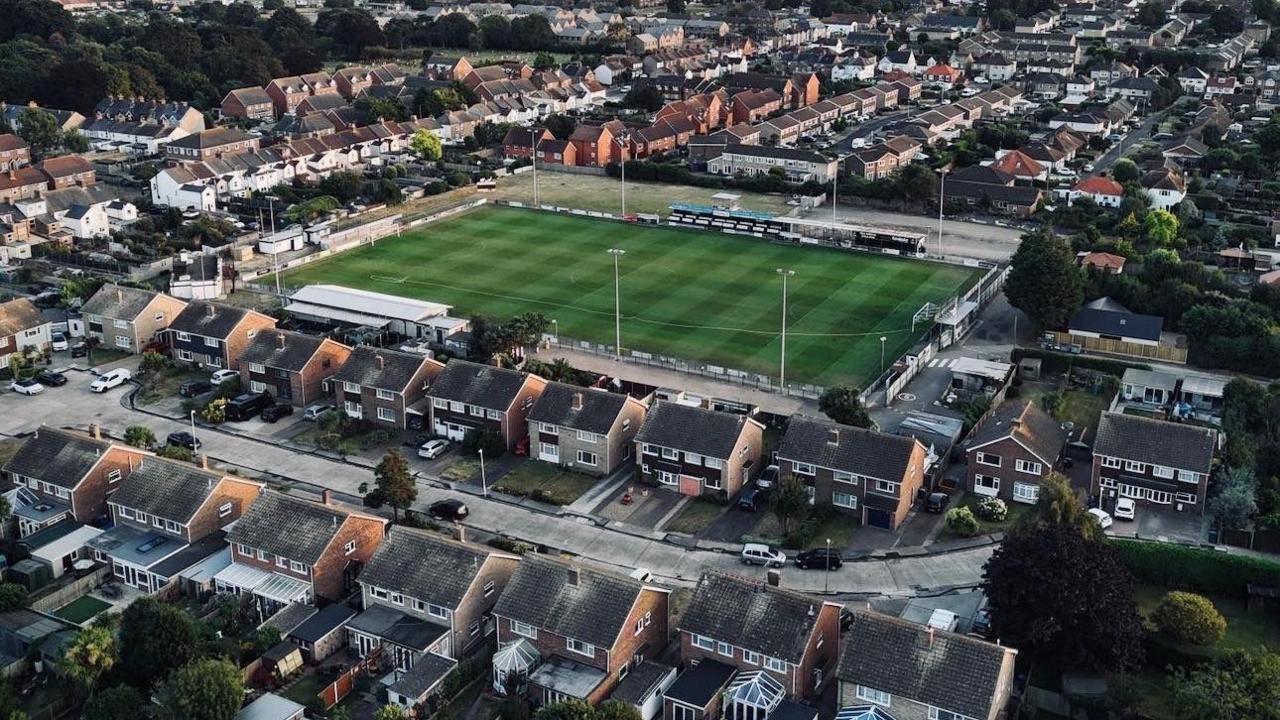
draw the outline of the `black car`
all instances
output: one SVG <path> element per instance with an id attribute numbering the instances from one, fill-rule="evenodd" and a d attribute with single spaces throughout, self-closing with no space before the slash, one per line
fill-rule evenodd
<path id="1" fill-rule="evenodd" d="M 263 422 L 269 423 L 273 423 L 284 417 L 292 415 L 294 410 L 292 405 L 286 404 L 276 404 L 263 409 L 260 416 Z"/>
<path id="2" fill-rule="evenodd" d="M 454 499 L 436 501 L 429 506 L 428 511 L 432 518 L 457 522 L 462 520 L 469 516 L 469 511 L 466 505 L 462 501 Z"/>
<path id="3" fill-rule="evenodd" d="M 988 638 L 991 633 L 990 613 L 985 607 L 978 611 L 973 620 L 971 629 L 972 633 L 984 638 Z"/>
<path id="4" fill-rule="evenodd" d="M 71 358 L 76 358 L 87 357 L 88 353 L 88 346 L 82 342 L 71 347 Z"/>
<path id="5" fill-rule="evenodd" d="M 944 493 L 932 493 L 927 498 L 925 504 L 925 508 L 929 513 L 940 514 L 945 511 L 948 503 L 948 495 Z"/>
<path id="6" fill-rule="evenodd" d="M 66 377 L 61 373 L 49 370 L 39 371 L 34 378 L 41 384 L 47 386 L 60 386 L 65 385 L 68 381 Z"/>
<path id="7" fill-rule="evenodd" d="M 212 384 L 205 380 L 190 380 L 182 383 L 179 387 L 179 395 L 183 397 L 191 398 L 199 396 L 212 390 Z"/>
<path id="8" fill-rule="evenodd" d="M 170 433 L 167 437 L 167 444 L 186 448 L 194 452 L 201 446 L 201 442 L 189 432 L 183 431 Z"/>
<path id="9" fill-rule="evenodd" d="M 834 571 L 842 566 L 842 560 L 839 550 L 824 548 L 815 548 L 798 553 L 794 559 L 796 566 L 803 569 L 825 569 Z"/>
<path id="10" fill-rule="evenodd" d="M 225 419 L 230 422 L 245 421 L 251 419 L 273 404 L 271 397 L 265 393 L 244 393 L 228 401 L 224 409 Z"/>

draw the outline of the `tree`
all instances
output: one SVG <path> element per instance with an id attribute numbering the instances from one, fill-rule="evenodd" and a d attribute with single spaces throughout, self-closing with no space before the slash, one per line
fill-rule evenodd
<path id="1" fill-rule="evenodd" d="M 666 0 L 666 6 L 668 11 L 675 14 L 681 14 L 685 12 L 685 7 L 686 5 L 685 0 Z"/>
<path id="2" fill-rule="evenodd" d="M 1251 652 L 1235 649 L 1223 654 L 1189 672 L 1180 672 L 1170 679 L 1169 688 L 1179 720 L 1277 720 L 1280 716 L 1280 655 L 1263 651 Z"/>
<path id="3" fill-rule="evenodd" d="M 1221 4 L 1214 10 L 1207 21 L 1209 26 L 1217 34 L 1222 36 L 1239 34 L 1244 28 L 1244 20 L 1240 13 L 1229 5 Z"/>
<path id="4" fill-rule="evenodd" d="M 533 720 L 596 720 L 595 716 L 596 712 L 594 708 L 585 701 L 576 698 L 558 702 L 550 703 L 540 708 L 534 713 Z"/>
<path id="5" fill-rule="evenodd" d="M 1115 181 L 1122 184 L 1137 181 L 1141 174 L 1139 169 L 1133 161 L 1127 158 L 1120 158 L 1114 165 L 1112 169 L 1112 176 Z"/>
<path id="6" fill-rule="evenodd" d="M 861 400 L 861 390 L 851 386 L 833 386 L 826 389 L 819 399 L 819 410 L 832 420 L 840 424 L 863 428 L 873 428 L 874 423 Z"/>
<path id="7" fill-rule="evenodd" d="M 80 629 L 65 650 L 61 663 L 62 670 L 67 676 L 81 685 L 92 695 L 100 678 L 115 665 L 117 659 L 115 640 L 109 628 L 95 625 Z"/>
<path id="8" fill-rule="evenodd" d="M 402 720 L 406 717 L 402 709 L 395 705 L 388 704 L 378 709 L 373 716 L 373 720 Z"/>
<path id="9" fill-rule="evenodd" d="M 403 105 L 398 101 L 387 98 L 366 97 L 359 98 L 353 103 L 353 107 L 360 116 L 362 124 L 371 124 L 381 121 L 402 121 L 407 119 Z"/>
<path id="10" fill-rule="evenodd" d="M 417 489 L 406 461 L 398 450 L 392 449 L 386 453 L 375 469 L 375 483 L 377 488 L 383 495 L 387 503 L 393 507 L 393 512 L 397 521 L 399 511 L 407 508 L 417 498 Z"/>
<path id="11" fill-rule="evenodd" d="M 473 429 L 466 432 L 460 445 L 460 450 L 465 454 L 472 456 L 478 456 L 482 451 L 485 458 L 493 459 L 501 456 L 506 450 L 506 445 L 501 433 L 492 429 L 481 430 Z"/>
<path id="12" fill-rule="evenodd" d="M 1256 499 L 1258 484 L 1253 471 L 1246 467 L 1224 467 L 1219 471 L 1214 488 L 1214 492 L 1208 502 L 1207 508 L 1216 521 L 1223 527 L 1229 529 L 1240 529 L 1246 527 L 1257 511 Z"/>
<path id="13" fill-rule="evenodd" d="M 119 633 L 121 671 L 131 683 L 143 691 L 149 691 L 154 684 L 164 679 L 174 668 L 183 666 L 195 658 L 197 634 L 195 625 L 190 616 L 178 607 L 145 596 L 132 604 L 123 612 Z"/>
<path id="14" fill-rule="evenodd" d="M 641 109 L 650 112 L 660 109 L 664 103 L 662 92 L 655 86 L 646 82 L 637 82 L 624 96 L 622 102 L 624 107 Z"/>
<path id="15" fill-rule="evenodd" d="M 1070 243 L 1048 232 L 1037 232 L 1025 236 L 1011 261 L 1011 267 L 1004 289 L 1010 304 L 1026 313 L 1039 327 L 1045 329 L 1063 327 L 1083 303 L 1083 278 L 1075 263 L 1075 255 Z"/>
<path id="16" fill-rule="evenodd" d="M 0 612 L 7 612 L 20 609 L 27 607 L 28 599 L 28 592 L 24 586 L 11 582 L 2 582 L 0 585 Z"/>
<path id="17" fill-rule="evenodd" d="M 174 671 L 158 692 L 159 718 L 163 720 L 232 720 L 239 709 L 243 699 L 244 687 L 242 678 L 238 668 L 227 660 L 201 659 L 190 663 Z"/>
<path id="18" fill-rule="evenodd" d="M 1021 517 L 1013 532 L 1037 533 L 1047 526 L 1060 526 L 1074 528 L 1085 538 L 1099 540 L 1103 538 L 1102 527 L 1088 512 L 1083 502 L 1072 486 L 1069 478 L 1059 472 L 1052 472 L 1041 482 L 1039 496 L 1037 501 L 1026 514 Z"/>
<path id="19" fill-rule="evenodd" d="M 1043 526 L 1037 533 L 1010 533 L 992 555 L 984 568 L 983 589 L 990 601 L 992 626 L 1002 641 L 1038 659 L 1051 661 L 1055 666 L 1099 671 L 1121 670 L 1135 666 L 1141 659 L 1142 622 L 1133 599 L 1133 579 L 1115 551 L 1104 542 L 1084 537 L 1076 528 L 1061 523 Z"/>
<path id="20" fill-rule="evenodd" d="M 771 500 L 772 509 L 780 524 L 784 535 L 789 534 L 796 523 L 804 518 L 810 508 L 808 488 L 801 480 L 793 475 L 789 475 L 779 482 Z"/>
<path id="21" fill-rule="evenodd" d="M 414 154 L 422 160 L 431 162 L 438 161 L 442 156 L 442 145 L 438 135 L 426 128 L 419 128 L 410 139 L 410 147 Z"/>
<path id="22" fill-rule="evenodd" d="M 318 186 L 322 194 L 331 196 L 342 203 L 350 202 L 359 198 L 362 189 L 363 181 L 362 177 L 357 173 L 349 171 L 333 173 L 322 179 Z"/>
<path id="23" fill-rule="evenodd" d="M 1135 20 L 1140 24 L 1149 27 L 1158 27 L 1164 25 L 1167 18 L 1167 14 L 1164 5 L 1156 0 L 1148 0 L 1140 5 L 1135 16 Z"/>
<path id="24" fill-rule="evenodd" d="M 132 425 L 126 428 L 124 435 L 124 439 L 125 443 L 131 446 L 144 449 L 148 449 L 156 443 L 156 437 L 153 431 L 148 427 L 141 425 Z"/>
<path id="25" fill-rule="evenodd" d="M 956 507 L 947 511 L 945 519 L 948 528 L 957 535 L 961 537 L 972 537 L 978 534 L 980 527 L 977 519 L 971 510 L 967 507 Z"/>
<path id="26" fill-rule="evenodd" d="M 186 462 L 190 462 L 194 459 L 194 455 L 191 450 L 185 447 L 177 445 L 166 445 L 155 451 L 157 456 L 172 460 Z"/>
<path id="27" fill-rule="evenodd" d="M 1207 646 L 1215 644 L 1222 639 L 1226 630 L 1226 620 L 1210 600 L 1204 596 L 1193 593 L 1178 591 L 1171 591 L 1166 594 L 1152 613 L 1150 618 L 1157 630 L 1176 642 Z"/>
<path id="28" fill-rule="evenodd" d="M 145 707 L 145 700 L 137 690 L 127 685 L 119 685 L 100 692 L 86 704 L 83 720 L 136 720 L 139 716 L 139 708 Z"/>
<path id="29" fill-rule="evenodd" d="M 18 127 L 17 134 L 31 146 L 32 153 L 38 157 L 56 149 L 59 145 L 62 135 L 61 128 L 54 115 L 44 110 L 32 107 L 24 109 L 18 116 Z"/>
<path id="30" fill-rule="evenodd" d="M 596 707 L 596 720 L 641 720 L 641 716 L 635 707 L 617 700 L 610 699 L 603 702 Z"/>
<path id="31" fill-rule="evenodd" d="M 1178 238 L 1179 224 L 1178 217 L 1165 210 L 1152 210 L 1147 215 L 1143 223 L 1145 235 L 1155 246 L 1166 247 L 1173 245 Z"/>
<path id="32" fill-rule="evenodd" d="M 535 56 L 533 60 L 533 68 L 543 70 L 555 68 L 557 65 L 555 58 L 552 54 L 544 51 L 540 51 Z"/>
<path id="33" fill-rule="evenodd" d="M 566 140 L 571 136 L 575 129 L 577 124 L 575 120 L 571 117 L 562 113 L 553 113 L 545 119 L 543 124 L 546 129 L 554 135 L 557 139 Z"/>

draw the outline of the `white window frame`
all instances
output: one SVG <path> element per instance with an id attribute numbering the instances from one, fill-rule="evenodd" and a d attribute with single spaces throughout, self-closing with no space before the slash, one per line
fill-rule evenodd
<path id="1" fill-rule="evenodd" d="M 538 631 L 535 626 L 512 619 L 509 621 L 510 631 L 516 635 L 530 639 L 536 640 L 538 636 Z"/>
<path id="2" fill-rule="evenodd" d="M 671 448 L 661 447 L 660 450 L 661 458 L 669 460 L 680 460 L 680 451 Z"/>
<path id="3" fill-rule="evenodd" d="M 1043 465 L 1039 462 L 1035 462 L 1018 459 L 1015 464 L 1016 471 L 1027 474 L 1040 475 L 1043 469 Z"/>
<path id="4" fill-rule="evenodd" d="M 265 391 L 266 387 L 265 383 L 258 381 L 254 380 L 250 382 L 250 391 L 253 393 L 261 393 Z"/>
<path id="5" fill-rule="evenodd" d="M 483 593 L 484 597 L 489 597 L 496 589 L 496 583 L 492 580 L 488 580 L 483 587 Z"/>
<path id="6" fill-rule="evenodd" d="M 294 572 L 301 574 L 307 572 L 307 566 L 299 562 L 295 561 L 290 561 L 290 569 Z"/>
<path id="7" fill-rule="evenodd" d="M 379 420 L 389 422 L 394 422 L 396 419 L 396 414 L 394 409 L 380 406 L 376 408 L 377 419 Z"/>
<path id="8" fill-rule="evenodd" d="M 433 407 L 437 409 L 448 409 L 448 401 L 440 398 L 433 398 Z"/>
<path id="9" fill-rule="evenodd" d="M 678 477 L 673 473 L 663 470 L 657 470 L 657 478 L 660 483 L 664 485 L 669 485 L 673 486 L 678 484 Z"/>
<path id="10" fill-rule="evenodd" d="M 1120 469 L 1122 465 L 1120 458 L 1105 456 L 1101 458 L 1101 467 L 1112 469 Z"/>
<path id="11" fill-rule="evenodd" d="M 1040 488 L 1039 484 L 1019 482 L 1015 481 L 1012 490 L 1014 500 L 1033 503 L 1037 502 L 1040 492 Z"/>
<path id="12" fill-rule="evenodd" d="M 832 504 L 837 507 L 855 510 L 858 508 L 858 497 L 852 493 L 848 493 L 839 491 L 833 491 L 832 496 Z M 848 499 L 844 502 L 840 501 L 843 497 Z"/>
<path id="13" fill-rule="evenodd" d="M 1128 460 L 1124 460 L 1124 470 L 1128 472 L 1145 473 L 1146 469 L 1146 463 Z"/>
<path id="14" fill-rule="evenodd" d="M 347 381 L 343 381 L 343 390 L 347 393 L 360 394 L 361 390 L 361 386 L 357 383 Z"/>
<path id="15" fill-rule="evenodd" d="M 899 493 L 901 483 L 887 480 L 877 479 L 876 482 L 875 490 L 880 493 L 896 495 Z"/>
<path id="16" fill-rule="evenodd" d="M 856 485 L 857 483 L 857 477 L 854 473 L 846 471 L 833 471 L 833 481 Z"/>
<path id="17" fill-rule="evenodd" d="M 704 466 L 710 469 L 714 469 L 718 470 L 723 469 L 724 463 L 722 459 L 704 456 Z"/>
<path id="18" fill-rule="evenodd" d="M 814 476 L 816 471 L 814 465 L 797 461 L 792 461 L 792 467 L 793 473 L 797 475 Z"/>
<path id="19" fill-rule="evenodd" d="M 186 332 L 180 331 L 176 331 L 176 337 L 178 341 L 186 342 L 191 340 L 190 334 Z"/>
<path id="20" fill-rule="evenodd" d="M 1171 479 L 1175 477 L 1175 473 L 1174 469 L 1166 466 L 1156 465 L 1152 465 L 1151 472 L 1154 477 L 1166 479 Z"/>
<path id="21" fill-rule="evenodd" d="M 855 694 L 858 699 L 870 702 L 886 707 L 891 707 L 891 696 L 889 693 L 866 686 L 860 685 L 856 686 Z"/>
<path id="22" fill-rule="evenodd" d="M 206 336 L 204 339 L 204 343 L 206 347 L 219 347 L 219 339 L 211 336 Z"/>
<path id="23" fill-rule="evenodd" d="M 447 619 L 449 616 L 449 612 L 448 608 L 430 603 L 426 603 L 426 611 L 429 616 L 441 619 Z"/>
<path id="24" fill-rule="evenodd" d="M 713 638 L 705 636 L 693 634 L 691 644 L 695 647 L 703 650 L 714 651 L 715 647 L 715 642 Z"/>
<path id="25" fill-rule="evenodd" d="M 577 430 L 576 433 L 577 439 L 582 442 L 593 444 L 597 443 L 599 439 L 599 435 L 595 433 L 581 430 Z"/>
<path id="26" fill-rule="evenodd" d="M 581 450 L 577 450 L 577 460 L 578 464 L 592 467 L 596 467 L 598 463 L 598 455 L 599 454 Z M 590 456 L 590 460 L 586 460 L 586 456 Z"/>
<path id="27" fill-rule="evenodd" d="M 344 546 L 344 555 L 349 555 L 355 552 L 357 548 L 357 544 L 354 539 L 348 541 Z"/>
<path id="28" fill-rule="evenodd" d="M 785 673 L 787 669 L 787 663 L 777 658 L 770 656 L 763 656 L 763 667 L 768 670 Z"/>
<path id="29" fill-rule="evenodd" d="M 734 647 L 732 644 L 717 640 L 716 649 L 717 654 L 732 658 L 734 655 Z"/>
<path id="30" fill-rule="evenodd" d="M 249 365 L 249 371 L 255 373 L 259 373 L 261 374 L 266 372 L 265 365 L 261 363 L 251 362 Z"/>
<path id="31" fill-rule="evenodd" d="M 594 658 L 595 654 L 595 646 L 591 644 L 580 641 L 573 638 L 566 638 L 566 649 L 577 654 Z"/>
<path id="32" fill-rule="evenodd" d="M 744 649 L 742 658 L 744 663 L 752 665 L 759 665 L 761 660 L 759 653 Z"/>
<path id="33" fill-rule="evenodd" d="M 1002 460 L 1001 456 L 981 451 L 977 451 L 976 456 L 976 462 L 979 464 L 995 467 L 1001 467 Z"/>
<path id="34" fill-rule="evenodd" d="M 1175 493 L 1175 500 L 1180 503 L 1189 504 L 1197 504 L 1197 497 L 1195 494 L 1182 492 Z"/>
<path id="35" fill-rule="evenodd" d="M 375 390 L 375 395 L 377 399 L 387 401 L 395 400 L 395 393 L 389 390 L 379 388 Z"/>
<path id="36" fill-rule="evenodd" d="M 1200 481 L 1201 474 L 1195 472 L 1183 470 L 1177 470 L 1177 479 L 1182 482 L 1197 483 L 1197 485 Z"/>

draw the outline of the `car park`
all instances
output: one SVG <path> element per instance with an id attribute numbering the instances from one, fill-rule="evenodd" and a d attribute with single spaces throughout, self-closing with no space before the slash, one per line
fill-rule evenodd
<path id="1" fill-rule="evenodd" d="M 10 389 L 18 394 L 31 395 L 35 395 L 44 391 L 44 386 L 36 380 L 31 378 L 12 381 Z"/>
<path id="2" fill-rule="evenodd" d="M 238 379 L 240 374 L 236 371 L 227 369 L 221 369 L 212 373 L 210 377 L 210 383 L 215 386 L 219 386 L 234 379 Z"/>
<path id="3" fill-rule="evenodd" d="M 1115 519 L 1126 520 L 1130 521 L 1135 520 L 1136 514 L 1136 504 L 1134 500 L 1129 498 L 1119 498 L 1116 502 L 1113 514 Z"/>
<path id="4" fill-rule="evenodd" d="M 210 382 L 203 380 L 191 380 L 180 384 L 178 392 L 181 397 L 191 398 L 199 396 L 212 390 L 213 386 Z"/>
<path id="5" fill-rule="evenodd" d="M 91 382 L 90 387 L 91 391 L 97 393 L 103 393 L 111 389 L 122 385 L 131 379 L 131 372 L 123 368 L 117 368 L 101 375 Z"/>
<path id="6" fill-rule="evenodd" d="M 59 387 L 67 384 L 68 380 L 62 373 L 50 370 L 44 370 L 37 373 L 33 378 L 45 387 Z"/>
<path id="7" fill-rule="evenodd" d="M 761 565 L 779 568 L 786 564 L 787 558 L 784 553 L 767 545 L 758 543 L 746 543 L 743 548 L 740 555 L 742 563 L 748 565 Z"/>
<path id="8" fill-rule="evenodd" d="M 428 508 L 428 512 L 431 517 L 436 519 L 457 522 L 462 520 L 469 516 L 469 511 L 466 505 L 462 501 L 454 499 L 448 499 L 432 503 Z"/>
<path id="9" fill-rule="evenodd" d="M 60 332 L 51 334 L 51 345 L 53 352 L 69 350 L 70 346 L 69 340 L 65 334 Z"/>
<path id="10" fill-rule="evenodd" d="M 1087 512 L 1104 530 L 1110 528 L 1114 521 L 1111 515 L 1099 508 L 1090 508 Z"/>
<path id="11" fill-rule="evenodd" d="M 843 564 L 842 558 L 838 549 L 826 548 L 816 548 L 799 552 L 794 559 L 795 564 L 798 568 L 807 569 L 823 569 L 831 571 L 838 570 Z"/>
<path id="12" fill-rule="evenodd" d="M 261 418 L 263 422 L 270 423 L 276 422 L 282 418 L 293 414 L 293 408 L 291 404 L 281 403 L 268 406 L 261 411 Z"/>
<path id="13" fill-rule="evenodd" d="M 177 431 L 169 434 L 166 439 L 167 444 L 185 448 L 194 452 L 203 444 L 193 435 L 189 432 L 185 431 Z"/>
<path id="14" fill-rule="evenodd" d="M 441 439 L 434 439 L 428 441 L 420 446 L 417 453 L 419 457 L 426 459 L 435 459 L 447 451 L 450 445 L 448 441 Z"/>
<path id="15" fill-rule="evenodd" d="M 321 403 L 309 406 L 305 409 L 302 416 L 304 420 L 311 421 L 315 421 L 325 413 L 336 409 L 334 405 Z"/>

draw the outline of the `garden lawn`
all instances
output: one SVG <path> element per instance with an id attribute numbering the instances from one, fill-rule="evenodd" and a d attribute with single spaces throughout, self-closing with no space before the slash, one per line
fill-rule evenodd
<path id="1" fill-rule="evenodd" d="M 86 622 L 111 607 L 109 603 L 88 595 L 83 595 L 60 608 L 54 612 L 55 615 L 67 621 L 78 625 Z"/>
<path id="2" fill-rule="evenodd" d="M 979 535 L 1005 532 L 1017 522 L 1021 516 L 1031 510 L 1032 506 L 1020 503 L 1007 502 L 1008 513 L 1005 520 L 1000 522 L 992 522 L 983 519 L 979 513 L 978 506 L 985 497 L 967 492 L 954 507 L 966 507 L 970 509 L 979 524 Z M 961 538 L 951 531 L 944 520 L 935 539 L 936 543 Z"/>
<path id="3" fill-rule="evenodd" d="M 495 485 L 495 490 L 525 497 L 533 497 L 536 491 L 542 491 L 534 499 L 560 506 L 569 505 L 597 483 L 599 479 L 580 473 L 565 470 L 552 464 L 535 460 L 527 460 L 505 475 Z"/>
<path id="4" fill-rule="evenodd" d="M 698 498 L 694 498 L 663 527 L 659 529 L 665 532 L 672 532 L 688 534 L 696 534 L 710 525 L 727 508 L 722 505 Z"/>
<path id="5" fill-rule="evenodd" d="M 1210 650 L 1246 649 L 1255 650 L 1262 646 L 1273 652 L 1280 652 L 1280 618 L 1270 614 L 1248 612 L 1245 601 L 1221 596 L 1207 596 L 1227 621 L 1227 630 L 1222 640 Z M 1138 584 L 1134 591 L 1141 615 L 1147 616 L 1156 608 L 1168 588 L 1147 584 Z"/>
<path id="6" fill-rule="evenodd" d="M 611 345 L 614 338 L 614 266 L 609 247 L 627 251 L 620 261 L 621 334 L 624 349 L 707 363 L 776 377 L 779 369 L 782 292 L 776 268 L 793 269 L 788 298 L 787 377 L 816 384 L 863 383 L 880 374 L 882 337 L 887 338 L 884 357 L 891 361 L 913 343 L 912 316 L 926 303 L 941 304 L 974 282 L 981 270 L 936 263 L 820 248 L 792 246 L 710 232 L 638 225 L 505 207 L 487 206 L 290 271 L 283 279 L 291 289 L 310 283 L 328 283 L 451 304 L 457 317 L 478 314 L 501 319 L 533 310 L 557 321 L 562 337 Z"/>

